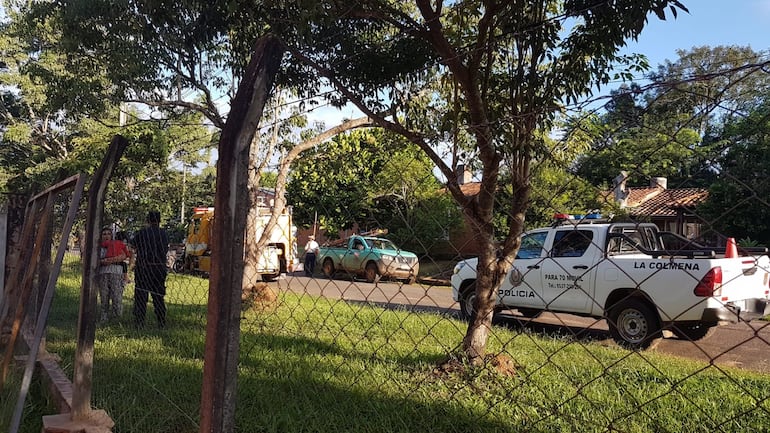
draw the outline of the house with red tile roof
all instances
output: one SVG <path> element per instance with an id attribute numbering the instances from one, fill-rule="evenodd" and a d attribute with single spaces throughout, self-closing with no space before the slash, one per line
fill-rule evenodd
<path id="1" fill-rule="evenodd" d="M 629 187 L 625 185 L 629 175 L 624 172 L 613 181 L 614 188 L 602 194 L 607 201 L 626 211 L 632 220 L 640 222 L 651 222 L 656 224 L 660 230 L 676 233 L 692 239 L 701 237 L 702 220 L 695 214 L 696 207 L 708 198 L 708 188 L 667 188 L 667 178 L 659 177 L 652 178 L 648 187 Z M 443 245 L 438 249 L 463 256 L 478 255 L 481 246 L 469 226 L 470 222 L 465 218 L 465 224 L 448 234 L 447 245 Z M 471 197 L 479 194 L 481 182 L 472 182 L 469 172 L 461 171 L 458 175 L 458 183 L 466 196 Z M 458 169 L 464 171 L 464 166 Z"/>
<path id="2" fill-rule="evenodd" d="M 621 209 L 625 209 L 633 220 L 655 223 L 662 230 L 677 233 L 689 238 L 700 238 L 702 221 L 695 212 L 698 205 L 706 200 L 708 196 L 708 188 L 667 188 L 667 178 L 661 177 L 651 178 L 649 187 L 626 187 L 627 172 L 622 172 L 613 182 L 613 189 L 604 195 L 609 200 L 613 200 Z"/>

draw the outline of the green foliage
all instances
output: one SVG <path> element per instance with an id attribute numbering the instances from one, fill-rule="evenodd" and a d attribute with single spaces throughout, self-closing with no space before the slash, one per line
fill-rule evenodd
<path id="1" fill-rule="evenodd" d="M 770 78 L 765 74 L 758 74 L 744 67 L 748 62 L 761 62 L 762 56 L 747 47 L 697 47 L 688 51 L 680 50 L 678 59 L 660 66 L 650 77 L 657 85 L 642 89 L 638 85 L 624 86 L 613 92 L 605 114 L 601 117 L 578 121 L 580 128 L 573 129 L 590 136 L 591 150 L 581 157 L 578 164 L 578 173 L 594 184 L 608 182 L 624 170 L 637 180 L 660 176 L 668 177 L 670 184 L 708 185 L 715 176 L 710 162 L 717 158 L 723 148 L 719 135 L 725 122 L 738 118 L 750 111 L 757 101 L 756 96 L 766 94 L 770 88 Z"/>
<path id="2" fill-rule="evenodd" d="M 339 136 L 311 151 L 293 166 L 292 178 L 287 188 L 287 195 L 294 208 L 294 221 L 301 226 L 311 226 L 317 213 L 321 228 L 332 236 L 341 230 L 349 229 L 357 225 L 360 229 L 387 228 L 391 238 L 405 248 L 424 252 L 449 229 L 459 222 L 458 212 L 432 173 L 432 164 L 420 150 L 393 135 L 374 129 L 353 131 Z"/>
<path id="3" fill-rule="evenodd" d="M 529 229 L 546 226 L 553 222 L 554 213 L 586 214 L 596 210 L 608 215 L 609 211 L 601 199 L 597 186 L 567 171 L 561 166 L 544 162 L 537 165 L 533 171 L 531 201 L 526 216 L 527 225 Z"/>
<path id="4" fill-rule="evenodd" d="M 738 240 L 737 245 L 743 247 L 757 247 L 761 246 L 759 242 L 750 238 L 742 238 Z"/>
<path id="5" fill-rule="evenodd" d="M 61 2 L 34 2 L 21 9 L 29 34 L 35 34 L 34 30 L 42 25 L 48 28 L 54 37 L 43 39 L 48 52 L 67 53 L 66 74 L 61 70 L 47 69 L 39 72 L 49 82 L 68 83 L 69 96 L 91 102 L 96 108 L 100 98 L 116 102 L 129 96 L 156 100 L 159 94 L 174 95 L 182 88 L 200 88 L 199 83 L 225 93 L 230 83 L 202 68 L 200 63 L 206 63 L 213 68 L 220 66 L 227 57 L 228 44 L 224 43 L 226 30 L 223 23 L 230 16 L 224 3 L 189 0 L 182 2 L 109 1 L 105 0 L 69 0 Z M 94 77 L 103 77 L 104 82 L 95 82 Z"/>
<path id="6" fill-rule="evenodd" d="M 527 229 L 532 229 L 549 225 L 553 222 L 554 213 L 585 214 L 597 210 L 606 215 L 611 211 L 601 199 L 598 188 L 580 177 L 573 174 L 566 170 L 563 165 L 556 163 L 552 160 L 543 160 L 535 162 L 530 180 L 532 189 L 525 219 Z M 498 238 L 504 238 L 510 225 L 511 204 L 513 192 L 509 182 L 505 182 L 505 187 L 498 195 L 495 209 L 495 231 Z"/>
<path id="7" fill-rule="evenodd" d="M 428 252 L 439 242 L 445 239 L 451 231 L 461 223 L 460 212 L 449 195 L 432 173 L 433 166 L 424 153 L 412 145 L 404 144 L 402 148 L 394 150 L 380 172 L 376 174 L 372 188 L 373 198 L 369 225 L 388 228 L 389 233 L 388 237 L 395 241 L 400 247 L 418 254 Z"/>
<path id="8" fill-rule="evenodd" d="M 33 71 L 45 68 L 62 70 L 63 58 L 41 50 L 39 40 L 53 35 L 43 26 L 36 28 L 38 41 L 26 28 L 14 20 L 18 16 L 12 8 L 6 11 L 9 20 L 0 26 L 0 76 L 0 156 L 2 179 L 0 189 L 21 193 L 38 192 L 45 183 L 35 178 L 34 173 L 25 173 L 29 170 L 38 171 L 45 169 L 39 165 L 52 165 L 55 172 L 57 162 L 67 157 L 72 148 L 70 141 L 73 132 L 70 128 L 77 122 L 80 106 L 72 102 L 65 106 L 47 96 L 52 87 L 32 75 Z"/>
<path id="9" fill-rule="evenodd" d="M 278 176 L 276 172 L 266 171 L 261 174 L 260 185 L 261 187 L 270 188 L 276 188 L 277 176 Z"/>
<path id="10" fill-rule="evenodd" d="M 739 119 L 754 108 L 757 102 L 756 95 L 767 94 L 770 89 L 770 76 L 766 73 L 758 73 L 746 65 L 760 64 L 766 60 L 765 53 L 755 51 L 747 46 L 702 46 L 684 50 L 677 50 L 678 58 L 674 62 L 666 61 L 650 77 L 653 81 L 663 84 L 650 89 L 648 99 L 655 102 L 650 107 L 663 115 L 686 114 L 687 122 L 703 136 L 719 131 L 725 122 Z"/>
<path id="11" fill-rule="evenodd" d="M 352 132 L 338 136 L 310 151 L 293 165 L 292 179 L 287 186 L 289 201 L 294 207 L 294 219 L 298 225 L 307 227 L 313 224 L 316 213 L 319 219 L 320 227 L 331 234 L 340 230 L 349 229 L 356 223 L 362 224 L 366 219 L 369 206 L 368 188 L 372 186 L 375 174 L 380 171 L 387 158 L 386 152 L 376 146 L 379 133 L 368 130 Z"/>
<path id="12" fill-rule="evenodd" d="M 697 212 L 713 229 L 724 235 L 738 239 L 747 238 L 755 239 L 762 245 L 770 245 L 770 207 L 765 198 L 770 195 L 770 112 L 770 104 L 766 101 L 744 119 L 728 123 L 721 138 L 727 145 L 727 150 L 719 161 L 720 175 L 709 188 L 709 195 L 707 201 L 697 208 Z"/>
<path id="13" fill-rule="evenodd" d="M 688 115 L 651 110 L 644 100 L 639 100 L 633 86 L 631 89 L 625 88 L 613 92 L 612 102 L 607 105 L 607 113 L 600 117 L 582 121 L 578 130 L 587 137 L 591 144 L 591 149 L 579 157 L 577 173 L 593 184 L 598 185 L 609 182 L 622 171 L 627 171 L 634 179 L 647 179 L 660 176 L 669 178 L 673 185 L 700 173 L 701 149 L 700 138 L 696 130 L 682 126 L 687 124 Z"/>
<path id="14" fill-rule="evenodd" d="M 186 193 L 187 212 L 182 221 L 187 221 L 192 213 L 191 208 L 197 206 L 206 207 L 214 205 L 214 197 L 216 189 L 216 168 L 213 166 L 207 166 L 202 169 L 200 173 L 192 173 L 188 172 L 186 185 L 185 189 Z"/>

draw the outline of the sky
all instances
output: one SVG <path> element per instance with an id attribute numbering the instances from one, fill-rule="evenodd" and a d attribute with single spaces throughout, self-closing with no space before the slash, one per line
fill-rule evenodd
<path id="1" fill-rule="evenodd" d="M 677 50 L 681 49 L 688 50 L 694 47 L 727 45 L 750 46 L 754 51 L 763 53 L 770 60 L 770 0 L 680 0 L 690 12 L 679 12 L 675 19 L 668 10 L 666 21 L 662 21 L 654 14 L 649 17 L 649 22 L 637 41 L 629 41 L 627 47 L 622 50 L 622 54 L 637 53 L 647 56 L 652 72 L 667 60 L 674 61 L 678 59 Z M 341 119 L 359 117 L 361 113 L 350 106 L 340 111 L 330 108 L 318 110 L 311 117 L 325 122 L 328 127 L 333 125 Z M 608 89 L 616 87 L 611 85 Z"/>
<path id="2" fill-rule="evenodd" d="M 678 57 L 676 53 L 677 48 L 688 50 L 693 47 L 727 45 L 750 46 L 755 52 L 763 52 L 770 57 L 770 0 L 680 0 L 690 13 L 678 13 L 676 20 L 668 12 L 666 21 L 661 21 L 654 15 L 650 16 L 648 24 L 643 31 L 637 42 L 630 41 L 624 53 L 638 53 L 646 55 L 653 70 L 668 60 L 675 61 Z"/>

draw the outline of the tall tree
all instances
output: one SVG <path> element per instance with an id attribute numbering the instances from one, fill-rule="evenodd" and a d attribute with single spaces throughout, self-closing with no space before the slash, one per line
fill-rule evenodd
<path id="1" fill-rule="evenodd" d="M 398 3 L 371 0 L 328 9 L 328 21 L 318 23 L 288 43 L 289 52 L 301 63 L 330 82 L 337 90 L 382 127 L 402 135 L 423 149 L 446 179 L 447 188 L 469 218 L 478 239 L 484 244 L 478 263 L 475 312 L 462 345 L 471 362 L 480 362 L 485 354 L 497 290 L 513 264 L 530 199 L 530 161 L 544 149 L 537 131 L 549 129 L 562 104 L 574 102 L 598 85 L 605 84 L 612 78 L 612 67 L 619 62 L 633 63 L 634 59 L 620 57 L 617 53 L 628 38 L 637 38 L 652 12 L 663 20 L 668 7 L 673 15 L 686 8 L 678 1 L 665 0 L 593 2 L 587 1 L 515 0 L 491 3 L 476 1 L 449 2 L 422 0 Z M 472 147 L 460 161 L 461 152 L 450 152 L 459 157 L 449 162 L 437 147 L 449 131 L 409 121 L 410 104 L 427 86 L 427 81 L 444 79 L 455 88 L 454 98 L 429 104 L 439 110 L 452 110 L 461 130 L 467 131 Z M 511 204 L 506 236 L 500 248 L 495 236 L 493 220 L 503 169 L 510 174 Z M 481 175 L 481 189 L 477 197 L 466 197 L 454 176 L 455 165 L 477 159 Z"/>
<path id="2" fill-rule="evenodd" d="M 594 133 L 591 151 L 581 157 L 578 172 L 595 184 L 607 182 L 625 170 L 638 180 L 655 176 L 667 176 L 672 184 L 708 185 L 714 178 L 713 164 L 724 150 L 724 143 L 719 142 L 719 135 L 725 123 L 744 116 L 753 110 L 761 96 L 770 92 L 770 77 L 761 71 L 768 63 L 763 56 L 747 47 L 695 47 L 690 50 L 677 50 L 679 58 L 659 66 L 656 72 L 649 75 L 653 83 L 644 87 L 634 85 L 613 91 L 611 100 L 606 107 L 606 113 L 592 121 L 581 121 L 582 125 Z"/>
<path id="3" fill-rule="evenodd" d="M 154 1 L 132 0 L 116 3 L 109 0 L 67 0 L 59 2 L 26 4 L 22 7 L 21 22 L 30 28 L 41 22 L 62 37 L 50 41 L 47 49 L 66 54 L 68 68 L 80 81 L 86 81 L 90 71 L 99 70 L 111 85 L 92 89 L 92 93 L 112 101 L 127 101 L 148 106 L 161 111 L 191 110 L 203 114 L 215 128 L 222 128 L 232 113 L 224 113 L 241 80 L 255 40 L 270 31 L 264 19 L 266 5 L 283 6 L 272 2 L 187 0 L 183 1 Z M 290 116 L 289 121 L 268 116 L 264 117 L 272 133 L 254 136 L 251 155 L 250 188 L 254 193 L 259 187 L 261 173 L 272 160 L 271 155 L 280 153 L 275 147 L 282 144 L 285 156 L 291 153 L 280 139 L 282 130 L 300 116 Z M 282 212 L 283 195 L 281 179 L 287 173 L 277 173 L 275 215 Z M 294 82 L 307 83 L 304 78 L 285 73 L 277 84 L 281 88 L 290 88 Z M 59 76 L 58 71 L 44 70 L 49 80 Z M 265 235 L 253 249 L 260 249 L 268 239 Z M 293 149 L 305 148 L 305 142 L 299 142 Z M 268 234 L 272 225 L 269 221 L 264 233 Z M 247 244 L 250 248 L 256 243 L 250 238 Z M 286 171 L 291 165 L 279 164 Z M 252 251 L 246 257 L 257 257 Z M 73 97 L 89 96 L 73 93 Z"/>
<path id="4" fill-rule="evenodd" d="M 717 161 L 719 169 L 718 177 L 709 187 L 709 195 L 707 201 L 697 208 L 696 212 L 704 221 L 713 234 L 720 233 L 739 239 L 751 240 L 770 247 L 770 167 L 770 104 L 766 97 L 764 103 L 751 112 L 746 118 L 729 122 L 720 137 L 728 149 Z"/>
<path id="5" fill-rule="evenodd" d="M 100 116 L 105 106 L 95 107 L 86 100 L 67 100 L 56 96 L 59 86 L 67 85 L 72 75 L 66 68 L 66 57 L 45 51 L 45 40 L 57 38 L 56 33 L 42 25 L 24 26 L 17 20 L 18 15 L 14 9 L 6 9 L 6 22 L 0 24 L 0 106 L 0 159 L 2 163 L 0 188 L 21 192 L 32 192 L 40 190 L 51 181 L 63 177 L 59 166 L 69 159 L 74 148 L 72 137 L 76 135 L 77 125 L 83 114 Z M 55 82 L 35 79 L 37 72 L 43 70 L 59 70 L 59 80 Z M 91 80 L 99 82 L 99 73 L 91 75 Z"/>
<path id="6" fill-rule="evenodd" d="M 366 226 L 372 204 L 372 196 L 370 192 L 374 188 L 375 178 L 381 171 L 390 157 L 389 153 L 391 149 L 387 148 L 382 141 L 383 133 L 372 130 L 361 130 L 334 137 L 331 141 L 308 151 L 307 157 L 294 163 L 290 182 L 287 187 L 290 201 L 294 207 L 295 222 L 307 226 L 313 224 L 317 214 L 321 228 L 334 237 L 338 231 L 349 229 L 356 225 L 362 227 Z"/>
<path id="7" fill-rule="evenodd" d="M 677 50 L 678 59 L 664 62 L 650 77 L 654 84 L 647 95 L 648 105 L 662 116 L 675 116 L 697 131 L 701 137 L 706 137 L 715 127 L 718 131 L 721 125 L 730 120 L 741 117 L 752 111 L 758 102 L 757 95 L 763 95 L 770 91 L 770 77 L 765 73 L 757 73 L 767 66 L 768 62 L 765 55 L 748 47 L 734 46 L 702 46 L 684 50 Z"/>
<path id="8" fill-rule="evenodd" d="M 696 130 L 686 123 L 693 116 L 683 113 L 664 113 L 651 107 L 656 103 L 645 95 L 639 87 L 635 85 L 611 92 L 612 98 L 606 106 L 606 112 L 601 116 L 591 116 L 573 121 L 569 129 L 579 130 L 588 137 L 591 147 L 578 158 L 576 172 L 592 184 L 597 185 L 607 184 L 622 171 L 628 172 L 632 182 L 639 181 L 646 185 L 650 177 L 667 176 L 674 185 L 700 174 L 699 146 L 702 140 Z"/>

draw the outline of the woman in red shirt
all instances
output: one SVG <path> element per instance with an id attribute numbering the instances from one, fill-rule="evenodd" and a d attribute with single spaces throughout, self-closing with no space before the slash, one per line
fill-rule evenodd
<path id="1" fill-rule="evenodd" d="M 122 314 L 122 300 L 125 283 L 123 275 L 123 271 L 122 264 L 128 256 L 129 252 L 127 246 L 121 240 L 112 240 L 112 231 L 108 228 L 104 228 L 101 233 L 100 256 L 99 266 L 97 273 L 101 306 L 101 322 L 105 322 L 112 317 L 119 318 Z"/>

